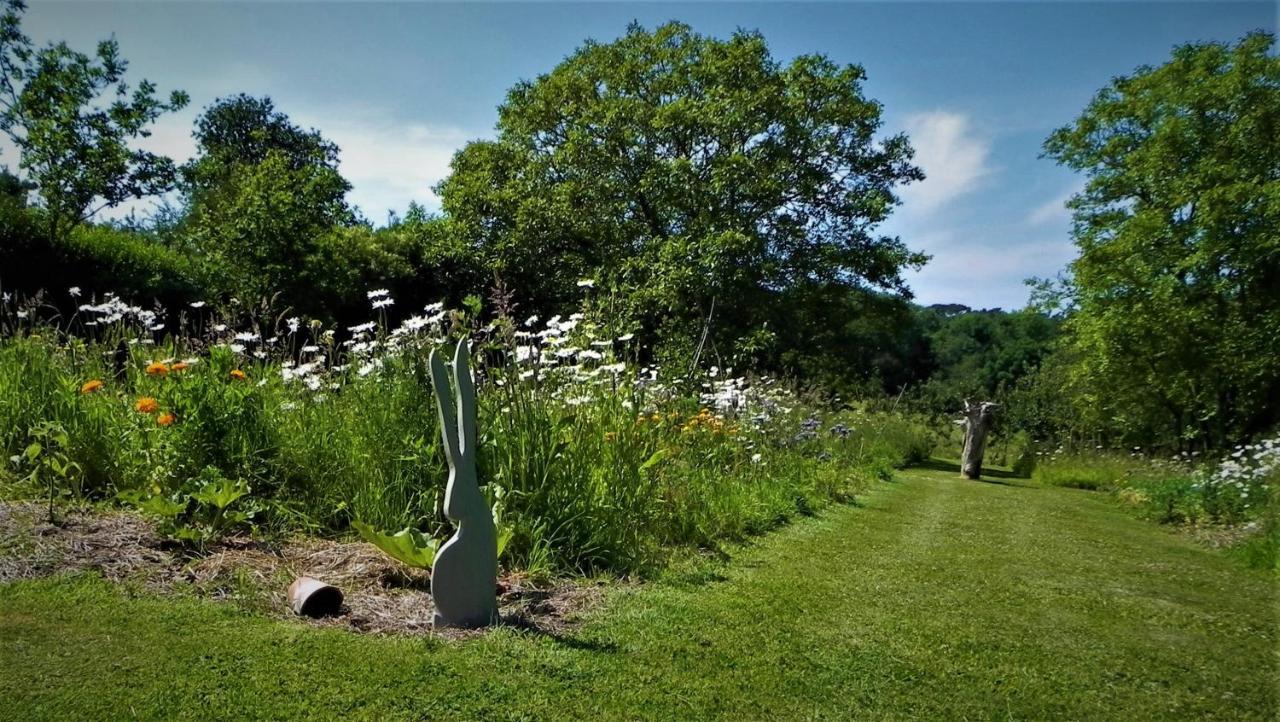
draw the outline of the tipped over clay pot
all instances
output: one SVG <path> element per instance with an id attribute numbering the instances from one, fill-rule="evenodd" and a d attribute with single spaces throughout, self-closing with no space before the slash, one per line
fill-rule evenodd
<path id="1" fill-rule="evenodd" d="M 296 579 L 288 589 L 288 597 L 293 610 L 300 615 L 312 617 L 330 616 L 339 613 L 343 600 L 343 593 L 337 588 L 310 577 L 303 576 Z"/>

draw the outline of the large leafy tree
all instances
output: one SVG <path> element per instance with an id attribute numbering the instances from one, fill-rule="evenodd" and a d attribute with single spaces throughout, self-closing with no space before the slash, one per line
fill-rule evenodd
<path id="1" fill-rule="evenodd" d="M 188 193 L 195 193 L 214 188 L 228 180 L 239 166 L 262 164 L 271 153 L 279 155 L 288 170 L 296 171 L 311 167 L 322 168 L 338 173 L 339 146 L 324 138 L 316 129 L 304 129 L 292 123 L 286 114 L 277 111 L 270 97 L 259 98 L 240 94 L 219 99 L 206 109 L 197 121 L 193 136 L 197 143 L 197 156 L 183 167 L 182 174 Z M 344 192 L 350 188 L 344 179 L 341 184 Z"/>
<path id="2" fill-rule="evenodd" d="M 1072 381 L 1081 391 L 1081 409 L 1101 425 L 1110 425 L 1136 442 L 1173 441 L 1218 444 L 1257 433 L 1280 419 L 1280 60 L 1271 53 L 1275 38 L 1259 31 L 1234 44 L 1207 43 L 1178 46 L 1169 62 L 1157 68 L 1143 67 L 1103 88 L 1075 122 L 1054 132 L 1045 143 L 1046 155 L 1087 175 L 1087 187 L 1070 201 L 1079 256 L 1070 271 Z"/>
<path id="3" fill-rule="evenodd" d="M 125 201 L 167 191 L 174 185 L 175 169 L 171 159 L 132 147 L 132 142 L 149 135 L 149 128 L 163 113 L 179 109 L 189 101 L 185 93 L 174 91 L 167 100 L 158 97 L 155 84 L 143 79 L 134 89 L 123 81 L 127 66 L 114 39 L 101 41 L 92 55 L 74 50 L 63 41 L 39 48 L 21 30 L 22 0 L 5 0 L 0 18 L 0 129 L 8 134 L 20 153 L 20 167 L 36 185 L 47 215 L 49 237 L 56 240 L 102 208 L 115 206 Z"/>
<path id="4" fill-rule="evenodd" d="M 897 203 L 894 186 L 922 178 L 904 135 L 879 138 L 882 107 L 862 94 L 863 70 L 814 55 L 799 56 L 784 66 L 773 59 L 761 34 L 740 31 L 724 41 L 699 35 L 677 22 L 649 31 L 635 24 L 615 43 L 588 42 L 546 75 L 515 85 L 499 109 L 498 140 L 471 143 L 455 156 L 452 175 L 438 188 L 445 211 L 488 263 L 532 308 L 555 308 L 575 298 L 577 279 L 591 275 L 649 330 L 673 346 L 691 347 L 710 318 L 711 343 L 725 352 L 758 331 L 777 295 L 804 285 L 862 287 L 906 293 L 900 271 L 926 259 L 875 229 Z"/>
<path id="5" fill-rule="evenodd" d="M 188 249 L 224 271 L 229 290 L 249 301 L 270 298 L 298 308 L 311 308 L 308 300 L 325 271 L 320 265 L 327 254 L 323 244 L 332 229 L 354 225 L 356 218 L 344 199 L 351 185 L 338 171 L 338 147 L 315 131 L 300 128 L 275 109 L 272 100 L 241 95 L 219 100 L 205 110 L 196 125 L 197 156 L 181 170 L 189 210 L 177 236 Z"/>

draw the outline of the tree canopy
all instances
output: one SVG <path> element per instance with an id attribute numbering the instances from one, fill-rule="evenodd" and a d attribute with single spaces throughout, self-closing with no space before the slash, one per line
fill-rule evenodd
<path id="1" fill-rule="evenodd" d="M 271 153 L 278 155 L 287 170 L 296 171 L 311 167 L 322 168 L 337 173 L 340 149 L 314 129 L 305 130 L 291 122 L 287 115 L 276 110 L 273 101 L 268 97 L 257 98 L 243 94 L 219 99 L 206 109 L 197 120 L 193 136 L 197 144 L 197 156 L 183 167 L 182 174 L 189 194 L 209 189 L 225 181 L 237 166 L 256 165 L 265 161 Z M 351 187 L 344 178 L 340 185 L 344 194 Z"/>
<path id="2" fill-rule="evenodd" d="M 131 141 L 150 135 L 149 126 L 162 114 L 186 106 L 187 94 L 173 90 L 167 101 L 158 97 L 155 84 L 143 79 L 134 89 L 123 81 L 127 65 L 114 38 L 100 42 L 92 55 L 74 50 L 62 41 L 38 49 L 21 30 L 21 16 L 26 7 L 23 0 L 5 0 L 0 18 L 0 129 L 8 134 L 20 152 L 20 167 L 36 185 L 48 217 L 49 236 L 55 238 L 103 208 L 171 189 L 176 171 L 172 159 L 130 146 Z M 97 105 L 105 95 L 105 105 Z"/>
<path id="3" fill-rule="evenodd" d="M 232 289 L 246 300 L 259 300 L 280 293 L 280 301 L 296 308 L 308 308 L 307 298 L 325 270 L 317 266 L 327 253 L 320 247 L 330 230 L 352 225 L 356 219 L 344 199 L 351 186 L 338 170 L 338 147 L 315 131 L 298 128 L 267 99 L 240 95 L 215 101 L 198 119 L 194 134 L 199 154 L 182 168 L 188 210 L 182 234 L 184 245 L 226 271 Z"/>
<path id="4" fill-rule="evenodd" d="M 728 349 L 759 329 L 761 313 L 781 291 L 812 283 L 907 292 L 900 271 L 926 260 L 897 239 L 876 232 L 896 203 L 895 187 L 924 177 L 911 163 L 912 149 L 903 134 L 880 138 L 881 106 L 862 94 L 863 68 L 838 65 L 819 55 L 802 55 L 784 66 L 773 60 L 760 33 L 739 31 L 725 41 L 700 35 L 675 21 L 649 31 L 635 24 L 613 43 L 588 42 L 548 74 L 516 84 L 499 109 L 498 140 L 471 143 L 454 157 L 452 175 L 439 186 L 445 211 L 495 269 L 533 308 L 555 308 L 574 297 L 576 289 L 562 279 L 597 278 L 644 327 L 696 335 L 705 318 L 713 318 L 713 336 Z"/>
<path id="5" fill-rule="evenodd" d="M 1087 175 L 1086 188 L 1070 201 L 1079 256 L 1071 265 L 1067 289 L 1072 312 L 1067 323 L 1075 356 L 1070 375 L 1081 390 L 1080 407 L 1097 426 L 1109 426 L 1137 441 L 1148 441 L 1154 429 L 1168 429 L 1164 437 L 1211 444 L 1254 434 L 1277 422 L 1280 411 L 1280 170 L 1280 59 L 1271 54 L 1275 38 L 1259 31 L 1234 44 L 1203 43 L 1178 46 L 1169 62 L 1157 68 L 1143 67 L 1103 88 L 1075 122 L 1054 132 L 1045 143 L 1045 155 Z"/>

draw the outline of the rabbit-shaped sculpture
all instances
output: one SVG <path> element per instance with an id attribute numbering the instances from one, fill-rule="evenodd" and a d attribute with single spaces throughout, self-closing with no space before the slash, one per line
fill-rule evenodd
<path id="1" fill-rule="evenodd" d="M 477 436 L 475 390 L 469 367 L 469 352 L 466 342 L 458 344 L 453 363 L 454 385 L 456 389 L 456 412 L 445 362 L 435 350 L 430 354 L 429 364 L 440 416 L 441 431 L 450 470 L 444 504 L 445 515 L 457 525 L 457 530 L 436 553 L 431 576 L 431 590 L 436 610 L 434 626 L 471 627 L 488 625 L 496 619 L 497 538 L 493 516 L 479 488 L 476 469 Z"/>

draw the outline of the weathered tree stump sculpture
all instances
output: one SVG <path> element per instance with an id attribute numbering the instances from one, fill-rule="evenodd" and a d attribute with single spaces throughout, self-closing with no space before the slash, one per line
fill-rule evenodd
<path id="1" fill-rule="evenodd" d="M 492 513 L 479 488 L 475 464 L 477 444 L 475 391 L 469 367 L 469 352 L 465 342 L 458 345 L 453 362 L 453 384 L 456 389 L 456 412 L 451 392 L 449 376 L 443 360 L 434 350 L 429 359 L 431 375 L 438 404 L 442 436 L 450 469 L 444 504 L 445 515 L 458 526 L 455 534 L 444 543 L 436 554 L 432 570 L 431 591 L 436 608 L 434 624 L 439 627 L 476 627 L 492 623 L 496 618 L 497 538 Z"/>
<path id="2" fill-rule="evenodd" d="M 965 416 L 963 422 L 965 431 L 963 449 L 961 459 L 961 475 L 967 479 L 975 480 L 980 478 L 987 437 L 994 423 L 996 410 L 999 405 L 992 402 L 982 402 L 978 403 L 966 401 Z"/>

